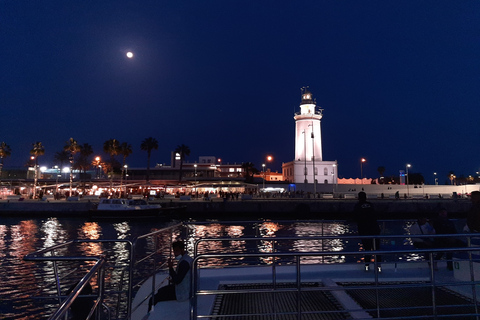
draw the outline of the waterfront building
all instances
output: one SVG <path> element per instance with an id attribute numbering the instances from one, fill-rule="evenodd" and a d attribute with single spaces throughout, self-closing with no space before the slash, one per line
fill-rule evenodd
<path id="1" fill-rule="evenodd" d="M 302 88 L 300 107 L 300 112 L 294 113 L 295 127 L 295 159 L 290 162 L 282 164 L 282 170 L 285 180 L 292 183 L 312 186 L 315 192 L 317 184 L 337 184 L 337 161 L 324 161 L 322 151 L 321 120 L 323 116 L 323 109 L 318 108 L 312 94 L 308 88 Z"/>

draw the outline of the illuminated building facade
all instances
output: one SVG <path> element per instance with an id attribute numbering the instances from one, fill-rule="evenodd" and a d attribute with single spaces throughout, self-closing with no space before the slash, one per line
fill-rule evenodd
<path id="1" fill-rule="evenodd" d="M 315 187 L 318 184 L 332 184 L 336 183 L 338 174 L 336 161 L 323 161 L 322 149 L 321 120 L 323 116 L 323 109 L 318 108 L 312 94 L 308 88 L 302 88 L 300 107 L 300 112 L 295 113 L 294 117 L 295 121 L 295 161 L 282 164 L 282 171 L 285 178 L 288 182 L 311 184 Z"/>

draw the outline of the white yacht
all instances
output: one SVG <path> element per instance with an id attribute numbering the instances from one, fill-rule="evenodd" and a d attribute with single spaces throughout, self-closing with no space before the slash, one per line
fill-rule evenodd
<path id="1" fill-rule="evenodd" d="M 154 217 L 159 216 L 162 211 L 162 206 L 159 204 L 150 204 L 146 201 L 142 199 L 132 199 L 114 198 L 109 199 L 101 199 L 96 209 L 91 212 L 92 216 L 96 218 L 100 218 L 105 217 L 109 218 L 114 217 L 124 218 L 129 217 L 135 218 L 136 217 Z"/>

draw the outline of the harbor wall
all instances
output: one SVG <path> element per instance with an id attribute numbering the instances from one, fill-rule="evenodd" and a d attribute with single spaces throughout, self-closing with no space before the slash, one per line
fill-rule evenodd
<path id="1" fill-rule="evenodd" d="M 208 201 L 200 200 L 177 200 L 159 201 L 155 203 L 162 203 L 164 207 L 185 207 L 180 218 L 185 219 L 194 218 L 227 218 L 241 219 L 246 218 L 296 219 L 305 218 L 316 219 L 335 218 L 342 219 L 352 215 L 356 199 L 265 199 L 239 200 L 227 200 L 216 198 Z M 469 199 L 401 199 L 397 200 L 391 199 L 372 199 L 371 201 L 374 205 L 381 218 L 413 218 L 421 216 L 434 216 L 440 208 L 446 208 L 452 217 L 464 217 L 471 205 Z M 0 201 L 0 216 L 12 216 L 30 213 L 37 216 L 87 216 L 89 211 L 95 208 L 96 203 L 92 201 L 47 201 L 27 200 L 23 201 Z"/>
<path id="2" fill-rule="evenodd" d="M 327 217 L 332 218 L 336 217 L 340 218 L 352 215 L 356 200 L 339 199 L 293 200 L 257 200 L 235 201 L 190 201 L 181 203 L 186 205 L 187 212 L 192 214 L 203 213 L 223 213 L 227 215 L 235 214 L 236 217 L 240 218 L 254 213 L 260 215 L 268 213 L 268 217 L 275 217 L 276 213 L 280 217 L 294 219 L 307 216 L 320 219 Z M 423 215 L 428 217 L 435 215 L 442 208 L 447 209 L 451 216 L 464 217 L 471 205 L 469 199 L 443 199 L 399 200 L 379 199 L 377 200 L 369 200 L 374 206 L 379 215 L 383 217 L 401 217 L 406 216 L 415 218 Z"/>

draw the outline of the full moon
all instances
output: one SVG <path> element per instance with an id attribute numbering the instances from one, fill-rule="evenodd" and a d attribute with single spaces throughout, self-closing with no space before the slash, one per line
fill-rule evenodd
<path id="1" fill-rule="evenodd" d="M 128 58 L 133 58 L 133 53 L 131 52 L 127 52 L 126 55 Z"/>

